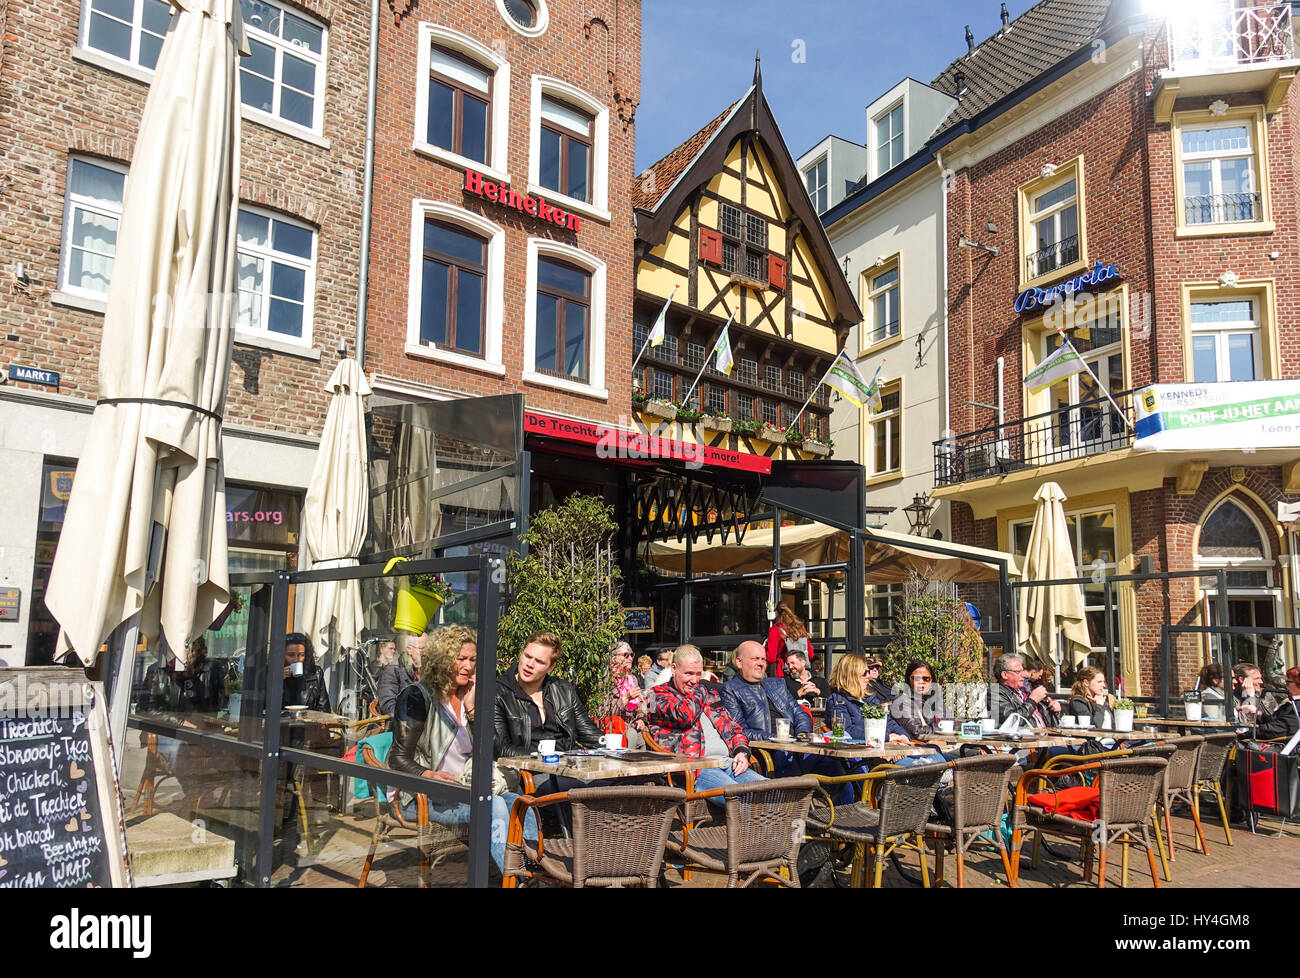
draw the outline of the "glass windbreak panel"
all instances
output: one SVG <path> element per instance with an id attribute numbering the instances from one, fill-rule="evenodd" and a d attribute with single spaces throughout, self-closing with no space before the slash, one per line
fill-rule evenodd
<path id="1" fill-rule="evenodd" d="M 136 886 L 223 881 L 227 884 L 253 884 L 259 825 L 259 764 L 257 756 L 234 751 L 227 733 L 198 738 L 198 730 L 186 730 L 187 740 L 141 729 L 128 731 L 120 770 L 124 795 L 133 800 L 124 817 Z"/>
<path id="2" fill-rule="evenodd" d="M 434 555 L 434 542 L 440 537 L 516 520 L 519 514 L 518 463 L 522 447 L 522 398 L 512 395 L 407 405 L 376 396 L 371 418 L 371 504 L 370 537 L 363 552 L 368 560 L 382 561 L 393 555 Z M 486 533 L 485 540 L 499 535 L 499 531 Z"/>

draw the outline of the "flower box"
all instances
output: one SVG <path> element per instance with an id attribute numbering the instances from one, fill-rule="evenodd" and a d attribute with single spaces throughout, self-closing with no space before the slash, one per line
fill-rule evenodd
<path id="1" fill-rule="evenodd" d="M 785 433 L 779 428 L 769 425 L 764 425 L 757 436 L 766 441 L 779 444 L 785 442 Z"/>
<path id="2" fill-rule="evenodd" d="M 733 420 L 729 417 L 719 417 L 707 415 L 702 415 L 699 420 L 699 424 L 705 429 L 725 433 L 731 432 L 733 428 Z"/>
<path id="3" fill-rule="evenodd" d="M 831 453 L 831 447 L 824 443 L 815 440 L 805 439 L 802 445 L 802 450 L 811 454 L 823 457 L 828 457 Z"/>
<path id="4" fill-rule="evenodd" d="M 645 403 L 641 408 L 642 412 L 649 415 L 667 420 L 675 420 L 677 416 L 677 407 L 673 403 L 652 400 Z"/>

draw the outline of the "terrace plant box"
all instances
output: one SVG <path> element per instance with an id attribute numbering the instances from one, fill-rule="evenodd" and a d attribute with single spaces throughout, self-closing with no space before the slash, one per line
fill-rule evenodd
<path id="1" fill-rule="evenodd" d="M 650 400 L 646 402 L 641 409 L 643 413 L 656 417 L 671 421 L 677 419 L 677 406 L 668 402 Z"/>
<path id="2" fill-rule="evenodd" d="M 719 417 L 706 415 L 702 415 L 699 420 L 699 423 L 704 429 L 724 433 L 728 433 L 732 431 L 733 427 L 733 420 L 729 417 Z"/>

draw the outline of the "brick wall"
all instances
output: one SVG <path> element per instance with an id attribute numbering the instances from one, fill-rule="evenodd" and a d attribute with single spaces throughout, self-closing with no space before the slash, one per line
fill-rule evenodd
<path id="1" fill-rule="evenodd" d="M 0 83 L 0 306 L 5 354 L 10 362 L 41 366 L 61 372 L 61 393 L 89 399 L 95 397 L 102 315 L 54 304 L 50 295 L 57 286 L 69 152 L 75 152 L 129 164 L 148 89 L 146 83 L 74 58 L 81 5 L 9 0 Z M 334 353 L 340 335 L 352 339 L 355 318 L 364 135 L 368 5 L 360 0 L 306 0 L 287 4 L 326 24 L 328 35 L 323 133 L 328 149 L 248 120 L 243 121 L 240 201 L 275 210 L 312 225 L 318 232 L 313 344 L 323 355 L 312 359 L 237 344 L 233 354 L 227 415 L 230 422 L 276 431 L 312 433 L 320 430 L 327 402 L 322 388 L 336 360 Z M 23 289 L 12 281 L 11 268 L 20 260 L 35 280 Z"/>
<path id="2" fill-rule="evenodd" d="M 366 370 L 473 396 L 524 392 L 529 406 L 612 422 L 627 413 L 632 347 L 633 228 L 630 196 L 634 174 L 635 105 L 640 99 L 640 0 L 590 0 L 584 4 L 551 2 L 549 27 L 539 39 L 524 38 L 505 23 L 492 0 L 417 2 L 403 12 L 401 3 L 382 12 L 374 214 Z M 413 145 L 420 20 L 451 28 L 494 49 L 510 63 L 509 166 L 513 190 L 526 191 L 529 158 L 531 79 L 535 73 L 565 80 L 609 107 L 609 224 L 583 216 L 579 232 L 564 230 L 464 192 L 464 170 L 414 152 Z M 413 199 L 443 200 L 479 214 L 505 229 L 504 377 L 406 355 Z M 605 386 L 610 393 L 608 402 L 522 382 L 527 239 L 540 236 L 571 245 L 606 262 Z"/>

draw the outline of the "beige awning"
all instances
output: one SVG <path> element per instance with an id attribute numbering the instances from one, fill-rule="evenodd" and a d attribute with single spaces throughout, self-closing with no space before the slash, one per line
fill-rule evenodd
<path id="1" fill-rule="evenodd" d="M 913 571 L 934 580 L 972 583 L 999 579 L 998 561 L 1007 560 L 1011 575 L 1016 573 L 1009 554 L 943 542 L 941 546 L 953 555 L 933 554 L 915 547 L 916 538 L 885 531 L 867 530 L 864 537 L 866 584 L 905 583 Z M 749 530 L 741 544 L 698 541 L 692 548 L 692 573 L 698 575 L 764 572 L 772 570 L 773 530 Z M 783 568 L 797 561 L 809 566 L 849 562 L 851 536 L 845 531 L 815 523 L 781 528 L 781 554 Z M 682 574 L 685 570 L 685 542 L 654 542 L 642 551 L 648 564 L 670 574 Z"/>
<path id="2" fill-rule="evenodd" d="M 172 0 L 180 8 L 164 42 L 145 105 L 126 186 L 115 260 L 101 332 L 97 404 L 84 446 L 44 601 L 61 626 L 61 649 L 70 644 L 88 665 L 112 629 L 138 613 L 144 634 L 163 633 L 172 651 L 184 663 L 189 639 L 201 633 L 227 605 L 229 597 L 221 422 L 225 401 L 234 313 L 240 114 L 238 51 L 247 51 L 237 0 Z"/>
<path id="3" fill-rule="evenodd" d="M 1057 664 L 1061 663 L 1059 636 L 1065 640 L 1075 660 L 1081 659 L 1091 651 L 1085 618 L 1082 588 L 1073 584 L 1019 588 L 1018 632 L 1021 648 L 1035 658 Z M 1024 581 L 1067 580 L 1078 576 L 1063 504 L 1067 496 L 1055 482 L 1043 483 L 1035 496 L 1037 506 L 1023 565 Z"/>

